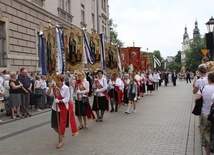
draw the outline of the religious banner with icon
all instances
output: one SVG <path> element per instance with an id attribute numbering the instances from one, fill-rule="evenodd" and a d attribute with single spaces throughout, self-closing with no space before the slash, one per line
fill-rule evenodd
<path id="1" fill-rule="evenodd" d="M 140 66 L 142 71 L 146 71 L 147 69 L 147 57 L 141 57 Z"/>
<path id="2" fill-rule="evenodd" d="M 118 73 L 118 69 L 117 56 L 117 50 L 115 45 L 107 44 L 105 46 L 106 62 L 106 72 L 112 74 Z"/>
<path id="3" fill-rule="evenodd" d="M 129 64 L 133 64 L 134 70 L 140 70 L 141 69 L 140 60 L 141 55 L 140 52 L 140 47 L 129 47 Z"/>
<path id="4" fill-rule="evenodd" d="M 81 29 L 65 29 L 64 32 L 64 45 L 65 57 L 66 71 L 82 71 L 83 59 L 82 61 L 83 53 L 83 33 Z"/>
<path id="5" fill-rule="evenodd" d="M 57 48 L 57 44 L 56 39 L 57 41 L 56 32 L 55 28 L 51 28 L 51 29 L 46 30 L 42 33 L 44 33 L 44 42 L 46 62 L 46 72 L 47 72 L 46 74 L 47 80 L 52 80 L 54 75 L 56 74 L 56 62 Z"/>
<path id="6" fill-rule="evenodd" d="M 87 36 L 89 44 L 91 51 L 92 54 L 94 59 L 94 63 L 93 64 L 89 63 L 88 64 L 88 68 L 93 71 L 102 69 L 101 56 L 101 42 L 99 34 L 88 34 Z"/>
<path id="7" fill-rule="evenodd" d="M 129 49 L 127 48 L 121 48 L 120 50 L 120 54 L 122 67 L 129 66 Z"/>

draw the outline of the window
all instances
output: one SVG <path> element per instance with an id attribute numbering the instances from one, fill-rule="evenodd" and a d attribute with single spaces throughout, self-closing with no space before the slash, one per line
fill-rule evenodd
<path id="1" fill-rule="evenodd" d="M 102 2 L 101 6 L 104 11 L 106 11 L 106 0 L 102 0 Z"/>
<path id="2" fill-rule="evenodd" d="M 6 47 L 6 35 L 5 26 L 5 22 L 1 21 L 0 22 L 0 65 L 1 67 L 5 67 L 5 58 L 4 55 L 5 57 Z"/>
<path id="3" fill-rule="evenodd" d="M 85 5 L 81 4 L 81 20 L 84 24 L 85 22 L 85 13 L 84 6 Z"/>
<path id="4" fill-rule="evenodd" d="M 62 9 L 64 9 L 64 0 L 58 0 L 58 7 Z"/>
<path id="5" fill-rule="evenodd" d="M 69 13 L 70 13 L 70 0 L 66 0 L 66 12 Z"/>

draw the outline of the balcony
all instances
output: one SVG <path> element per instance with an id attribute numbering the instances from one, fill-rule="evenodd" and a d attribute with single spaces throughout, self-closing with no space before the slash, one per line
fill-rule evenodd
<path id="1" fill-rule="evenodd" d="M 62 9 L 62 8 L 59 7 L 57 8 L 58 12 L 58 17 L 60 17 L 60 18 L 65 20 L 70 23 L 72 22 L 73 16 L 69 13 Z"/>

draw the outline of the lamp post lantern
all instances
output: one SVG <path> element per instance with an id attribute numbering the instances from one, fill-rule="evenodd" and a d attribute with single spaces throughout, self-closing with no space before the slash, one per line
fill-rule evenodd
<path id="1" fill-rule="evenodd" d="M 213 52 L 214 54 L 214 19 L 212 16 L 206 24 L 208 32 L 207 34 L 206 32 L 206 42 L 207 48 L 209 52 L 210 60 L 212 61 L 214 60 L 213 56 L 214 56 Z"/>
<path id="2" fill-rule="evenodd" d="M 213 32 L 214 32 L 214 18 L 212 16 L 210 19 L 206 24 L 208 32 L 208 33 Z"/>

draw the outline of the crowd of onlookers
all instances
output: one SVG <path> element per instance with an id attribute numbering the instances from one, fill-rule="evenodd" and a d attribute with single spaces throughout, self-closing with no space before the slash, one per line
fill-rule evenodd
<path id="1" fill-rule="evenodd" d="M 48 81 L 45 76 L 35 72 L 29 73 L 25 68 L 21 68 L 19 72 L 11 72 L 4 70 L 2 73 L 0 70 L 0 110 L 3 111 L 5 110 L 7 116 L 11 116 L 11 119 L 21 118 L 33 115 L 30 112 L 29 107 L 34 108 L 35 111 L 38 112 L 45 108 L 51 107 L 54 100 L 52 96 L 47 96 L 46 93 L 48 86 L 52 81 Z M 166 86 L 174 81 L 172 77 L 175 72 L 161 72 L 155 71 L 153 72 L 149 71 L 135 72 L 131 74 L 129 73 L 122 73 L 118 74 L 118 79 L 121 79 L 122 83 L 121 89 L 123 95 L 121 99 L 124 104 L 128 104 L 127 97 L 127 91 L 130 78 L 133 78 L 133 81 L 137 84 L 138 92 L 138 96 L 137 94 L 138 99 L 146 93 L 151 94 L 153 90 L 156 90 L 161 84 L 164 80 Z M 73 95 L 75 86 L 75 82 L 77 73 L 72 73 L 68 71 L 65 74 L 65 85 L 69 86 L 71 95 L 70 99 L 74 102 L 74 97 Z M 89 83 L 89 96 L 93 96 L 93 90 L 92 86 L 96 77 L 96 72 L 87 72 L 85 74 L 85 78 Z M 103 77 L 105 77 L 108 84 L 113 76 L 105 72 L 104 71 Z M 176 81 L 177 76 L 173 77 Z M 110 90 L 108 86 L 108 91 Z M 176 83 L 173 84 L 176 85 Z"/>
<path id="2" fill-rule="evenodd" d="M 208 118 L 210 114 L 211 110 L 211 107 L 214 101 L 214 71 L 213 67 L 214 67 L 213 61 L 208 61 L 210 60 L 206 57 L 205 56 L 202 60 L 201 64 L 198 67 L 198 71 L 197 69 L 196 74 L 193 80 L 193 94 L 197 94 L 195 96 L 195 102 L 201 98 L 202 96 L 203 100 L 203 101 L 201 113 L 199 116 L 199 125 L 201 137 L 202 146 L 205 148 L 206 155 L 210 155 L 211 150 L 213 152 L 214 147 L 213 143 L 213 139 L 212 137 L 214 136 L 213 129 L 213 124 L 214 122 L 209 121 Z"/>
<path id="3" fill-rule="evenodd" d="M 34 110 L 38 112 L 45 108 L 50 107 L 53 101 L 53 98 L 46 95 L 47 82 L 45 76 L 34 73 L 30 73 L 30 76 L 29 74 L 25 68 L 21 68 L 19 74 L 16 73 L 18 72 L 10 72 L 5 70 L 2 72 L 0 72 L 0 108 L 1 112 L 6 111 L 6 115 L 11 117 L 11 119 L 24 118 L 22 117 L 33 116 L 30 112 L 29 107 L 35 107 L 35 109 Z M 2 122 L 1 119 L 0 122 Z"/>

